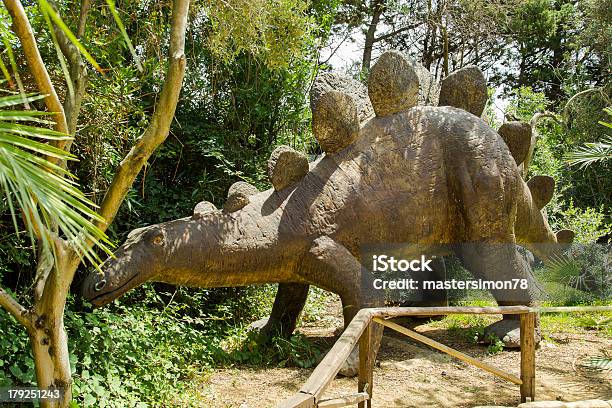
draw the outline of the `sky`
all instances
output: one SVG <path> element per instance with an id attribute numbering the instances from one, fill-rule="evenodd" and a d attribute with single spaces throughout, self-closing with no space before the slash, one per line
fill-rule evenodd
<path id="1" fill-rule="evenodd" d="M 328 62 L 332 67 L 334 71 L 345 72 L 349 71 L 353 65 L 361 62 L 364 46 L 364 34 L 361 28 L 356 28 L 350 33 L 349 38 L 344 41 L 342 38 L 333 39 L 328 47 L 323 48 L 321 52 L 320 61 L 324 61 L 329 58 Z M 505 122 L 504 114 L 508 104 L 507 100 L 501 98 L 501 90 L 497 90 L 493 96 L 493 108 L 498 121 L 501 123 Z M 373 62 L 377 59 L 380 53 L 375 50 L 373 52 Z M 385 27 L 381 26 L 379 31 L 385 33 Z"/>

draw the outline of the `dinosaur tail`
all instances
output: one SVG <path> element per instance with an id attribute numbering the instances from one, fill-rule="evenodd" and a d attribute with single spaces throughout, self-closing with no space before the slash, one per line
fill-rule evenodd
<path id="1" fill-rule="evenodd" d="M 515 234 L 517 243 L 523 245 L 542 260 L 547 260 L 558 255 L 572 243 L 574 236 L 574 232 L 570 230 L 561 230 L 554 234 L 549 225 L 545 213 L 541 210 L 552 198 L 554 190 L 554 180 L 549 176 L 535 176 L 526 183 L 520 183 L 523 189 L 522 194 L 519 190 L 519 200 L 517 208 L 517 218 L 515 226 Z"/>

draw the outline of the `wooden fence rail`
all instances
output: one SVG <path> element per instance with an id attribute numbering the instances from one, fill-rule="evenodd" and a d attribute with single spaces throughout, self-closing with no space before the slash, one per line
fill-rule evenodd
<path id="1" fill-rule="evenodd" d="M 373 388 L 373 372 L 375 356 L 372 349 L 376 325 L 382 325 L 406 335 L 413 339 L 482 369 L 520 386 L 521 401 L 525 402 L 528 398 L 533 401 L 535 397 L 535 330 L 536 314 L 540 312 L 549 313 L 607 311 L 612 311 L 612 306 L 558 307 L 531 308 L 526 306 L 466 307 L 406 307 L 372 308 L 360 310 L 337 341 L 296 394 L 280 403 L 277 408 L 343 407 L 357 404 L 359 408 L 371 408 L 371 403 Z M 520 378 L 433 340 L 388 320 L 393 317 L 408 316 L 437 316 L 450 314 L 484 314 L 519 315 L 520 323 L 521 356 L 520 365 Z M 329 399 L 322 399 L 323 394 L 335 377 L 357 343 L 359 343 L 359 366 L 358 389 L 356 394 Z"/>

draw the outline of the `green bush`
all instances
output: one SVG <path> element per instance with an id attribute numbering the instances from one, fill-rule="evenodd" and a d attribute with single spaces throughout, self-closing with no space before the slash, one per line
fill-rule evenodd
<path id="1" fill-rule="evenodd" d="M 612 300 L 612 271 L 609 264 L 609 245 L 592 244 L 573 244 L 564 256 L 560 256 L 547 262 L 543 267 L 535 271 L 538 280 L 543 284 L 550 301 L 554 304 L 566 305 L 589 304 L 600 301 Z"/>
<path id="2" fill-rule="evenodd" d="M 576 233 L 574 242 L 585 244 L 595 243 L 602 238 L 608 236 L 612 230 L 612 224 L 606 222 L 606 217 L 603 206 L 598 209 L 590 208 L 575 208 L 573 199 L 570 199 L 569 204 L 565 209 L 560 210 L 558 214 L 552 217 L 551 223 L 556 230 L 563 229 L 570 229 Z"/>
<path id="3" fill-rule="evenodd" d="M 65 323 L 68 334 L 71 366 L 74 382 L 73 395 L 78 406 L 115 407 L 156 406 L 177 406 L 176 396 L 195 394 L 182 391 L 192 386 L 191 380 L 229 354 L 222 348 L 223 343 L 238 338 L 244 331 L 244 324 L 267 313 L 271 305 L 271 286 L 223 290 L 227 296 L 219 296 L 223 291 L 197 291 L 179 288 L 171 294 L 148 284 L 109 306 L 89 312 L 83 310 L 74 300 L 70 300 L 65 316 Z M 35 385 L 34 365 L 26 332 L 4 310 L 0 311 L 0 385 Z M 304 343 L 293 339 L 291 345 L 296 364 L 303 359 L 300 346 Z"/>

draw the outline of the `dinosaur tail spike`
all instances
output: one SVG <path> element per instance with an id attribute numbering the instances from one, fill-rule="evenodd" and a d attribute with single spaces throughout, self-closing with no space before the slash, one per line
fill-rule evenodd
<path id="1" fill-rule="evenodd" d="M 368 95 L 374 109 L 376 116 L 383 117 L 411 108 L 417 105 L 419 92 L 419 78 L 415 69 L 412 64 L 402 53 L 395 51 L 387 51 L 381 55 L 372 68 L 368 82 Z"/>
<path id="2" fill-rule="evenodd" d="M 553 196 L 554 192 L 555 182 L 553 178 L 549 176 L 539 175 L 531 178 L 527 183 L 534 203 L 538 209 L 542 209 L 545 205 L 549 203 Z"/>
<path id="3" fill-rule="evenodd" d="M 505 123 L 499 128 L 498 132 L 508 147 L 517 165 L 517 166 L 523 163 L 530 149 L 532 134 L 532 129 L 530 124 L 526 122 L 514 121 Z"/>
<path id="4" fill-rule="evenodd" d="M 481 70 L 475 66 L 467 66 L 456 71 L 449 75 L 442 81 L 439 100 L 439 106 L 451 106 L 463 109 L 479 117 L 481 116 L 484 110 L 488 97 L 486 80 Z"/>
<path id="5" fill-rule="evenodd" d="M 312 126 L 313 133 L 322 149 L 328 154 L 333 154 L 343 149 L 354 141 L 358 135 L 360 124 L 357 106 L 353 98 L 349 95 L 339 91 L 331 90 L 320 96 L 314 105 L 313 113 Z"/>

